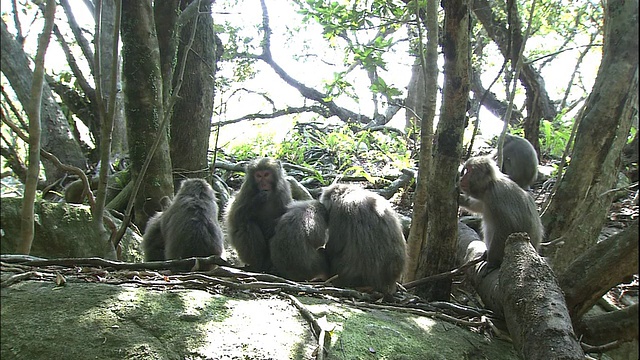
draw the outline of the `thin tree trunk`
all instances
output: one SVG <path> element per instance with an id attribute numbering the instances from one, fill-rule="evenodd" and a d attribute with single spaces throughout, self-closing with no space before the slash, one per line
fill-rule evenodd
<path id="1" fill-rule="evenodd" d="M 445 18 L 444 22 L 443 49 L 445 61 L 444 68 L 445 75 L 441 116 L 437 127 L 433 161 L 430 167 L 427 214 L 428 220 L 426 240 L 418 273 L 421 277 L 449 271 L 455 267 L 456 257 L 458 222 L 458 192 L 456 184 L 458 169 L 463 150 L 462 140 L 466 119 L 466 106 L 470 90 L 469 4 L 468 0 L 443 1 Z M 417 289 L 417 293 L 430 300 L 449 300 L 451 285 L 450 278 L 439 281 L 430 283 Z"/>
<path id="2" fill-rule="evenodd" d="M 38 39 L 38 46 L 35 61 L 35 65 L 31 87 L 30 96 L 30 101 L 26 107 L 26 111 L 29 118 L 29 147 L 27 177 L 25 185 L 22 205 L 21 222 L 21 241 L 17 250 L 20 253 L 28 255 L 30 252 L 34 234 L 34 205 L 38 180 L 40 169 L 40 165 L 41 107 L 44 78 L 44 64 L 46 52 L 49 44 L 54 22 L 56 4 L 55 0 L 48 0 L 46 4 L 44 16 L 45 22 L 43 30 Z"/>
<path id="3" fill-rule="evenodd" d="M 413 105 L 421 119 L 420 132 L 420 149 L 418 174 L 412 216 L 412 225 L 407 239 L 409 258 L 404 280 L 408 282 L 416 279 L 418 268 L 425 259 L 421 259 L 422 251 L 426 234 L 427 222 L 427 193 L 428 179 L 433 147 L 433 123 L 435 115 L 438 88 L 437 84 L 438 70 L 437 60 L 438 56 L 438 4 L 436 0 L 428 0 L 425 15 L 425 27 L 427 31 L 427 41 L 424 58 L 421 50 L 420 65 L 414 67 L 419 74 L 416 74 L 416 81 L 423 84 L 417 86 L 415 90 L 422 90 L 423 94 L 415 94 L 419 100 Z M 420 10 L 415 12 L 419 14 Z"/>

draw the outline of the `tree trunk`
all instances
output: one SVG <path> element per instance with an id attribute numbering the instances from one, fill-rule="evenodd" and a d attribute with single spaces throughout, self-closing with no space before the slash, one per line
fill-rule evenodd
<path id="1" fill-rule="evenodd" d="M 462 140 L 466 119 L 466 106 L 470 90 L 469 1 L 464 0 L 442 2 L 445 15 L 444 21 L 443 48 L 445 61 L 444 70 L 443 105 L 436 133 L 434 156 L 430 166 L 429 187 L 427 199 L 427 226 L 426 243 L 423 247 L 422 259 L 418 271 L 418 278 L 448 271 L 455 267 L 456 259 L 458 213 L 458 192 L 456 184 L 458 169 L 463 150 Z M 430 283 L 417 289 L 419 294 L 430 300 L 449 300 L 452 280 L 447 279 Z"/>
<path id="2" fill-rule="evenodd" d="M 423 13 L 418 8 L 415 13 L 424 14 L 424 24 L 427 31 L 427 42 L 424 56 L 420 53 L 419 64 L 412 67 L 412 75 L 413 93 L 410 86 L 410 97 L 414 99 L 414 103 L 407 106 L 413 106 L 416 115 L 421 119 L 420 128 L 420 145 L 418 174 L 412 216 L 412 225 L 407 240 L 409 257 L 404 279 L 406 281 L 411 281 L 416 279 L 417 272 L 421 262 L 427 260 L 421 258 L 422 251 L 425 241 L 427 225 L 427 187 L 433 147 L 433 123 L 436 111 L 438 67 L 437 63 L 438 55 L 438 2 L 434 0 L 428 0 L 426 9 Z"/>
<path id="3" fill-rule="evenodd" d="M 502 301 L 506 322 L 515 347 L 522 355 L 524 359 L 584 359 L 584 354 L 572 327 L 571 319 L 564 299 L 564 295 L 556 280 L 554 273 L 543 258 L 539 256 L 531 244 L 527 235 L 523 233 L 511 235 L 507 240 L 505 247 L 505 256 L 500 271 L 498 291 L 502 294 Z"/>
<path id="4" fill-rule="evenodd" d="M 121 62 L 113 63 L 112 59 L 114 51 L 113 42 L 114 29 L 116 10 L 114 1 L 106 1 L 102 3 L 102 26 L 100 44 L 101 45 L 102 87 L 106 105 L 111 102 L 109 90 L 113 81 L 120 85 L 121 79 Z M 128 152 L 127 143 L 126 125 L 124 115 L 124 111 L 123 92 L 117 91 L 115 98 L 115 115 L 113 121 L 112 141 L 111 148 L 111 154 L 121 157 Z M 111 78 L 112 70 L 115 66 L 117 68 L 115 80 Z"/>
<path id="5" fill-rule="evenodd" d="M 624 231 L 602 241 L 591 248 L 570 264 L 566 271 L 558 277 L 561 286 L 564 291 L 568 307 L 574 322 L 581 318 L 601 297 L 613 287 L 623 282 L 631 279 L 632 275 L 638 273 L 638 222 L 637 220 Z"/>
<path id="6" fill-rule="evenodd" d="M 584 359 L 584 353 L 575 335 L 563 294 L 552 271 L 531 245 L 527 235 L 523 233 L 511 235 L 505 245 L 505 256 L 501 267 L 492 271 L 487 270 L 485 261 L 467 270 L 466 275 L 482 299 L 486 308 L 491 309 L 496 317 L 504 318 L 515 347 L 524 359 Z M 468 237 L 469 231 L 461 232 L 466 235 L 460 239 L 458 254 L 466 256 L 463 262 L 472 260 L 481 255 L 486 249 L 483 242 Z"/>
<path id="7" fill-rule="evenodd" d="M 173 196 L 173 186 L 167 136 L 167 129 L 159 129 L 163 117 L 162 86 L 159 52 L 155 29 L 154 17 L 150 0 L 123 1 L 122 23 L 123 57 L 123 71 L 125 108 L 132 172 L 132 180 L 135 182 L 139 176 L 146 158 L 151 152 L 154 141 L 158 135 L 162 138 L 153 156 L 148 169 L 144 175 L 139 191 L 135 196 L 134 211 L 135 223 L 143 230 L 148 218 L 161 209 L 160 199 L 165 196 Z"/>
<path id="8" fill-rule="evenodd" d="M 186 55 L 186 65 L 179 96 L 173 110 L 170 128 L 170 150 L 174 179 L 178 181 L 185 177 L 191 177 L 204 178 L 209 173 L 207 157 L 211 130 L 211 119 L 213 112 L 216 60 L 216 42 L 213 27 L 213 20 L 211 16 L 211 1 L 202 1 L 195 37 L 191 48 L 187 49 L 195 24 L 193 18 L 180 29 L 180 44 L 177 57 L 179 64 Z M 182 0 L 182 9 L 194 0 Z M 173 85 L 180 80 L 175 78 L 178 74 L 174 73 Z"/>
<path id="9" fill-rule="evenodd" d="M 484 28 L 491 39 L 495 42 L 503 56 L 515 64 L 518 59 L 523 40 L 520 17 L 517 7 L 517 2 L 512 2 L 511 15 L 512 22 L 509 30 L 503 15 L 498 15 L 493 10 L 495 3 L 487 0 L 474 0 L 473 5 L 473 12 Z M 522 67 L 519 78 L 526 90 L 526 97 L 527 119 L 525 119 L 525 131 L 527 139 L 532 143 L 538 154 L 540 154 L 538 137 L 536 137 L 541 119 L 553 120 L 556 116 L 557 112 L 546 90 L 544 80 L 532 64 L 523 59 Z M 508 39 L 512 39 L 511 44 Z"/>
<path id="10" fill-rule="evenodd" d="M 41 148 L 55 155 L 64 164 L 75 166 L 86 170 L 86 161 L 79 144 L 75 141 L 65 116 L 53 97 L 50 87 L 45 83 L 43 87 L 41 109 L 41 124 L 42 130 L 40 140 Z M 30 90 L 33 74 L 29 66 L 30 61 L 19 44 L 8 31 L 6 24 L 3 20 L 0 26 L 1 30 L 0 41 L 0 55 L 2 72 L 7 78 L 24 109 L 26 109 L 30 99 Z M 57 168 L 50 161 L 42 159 L 48 184 L 63 176 L 65 172 Z"/>
<path id="11" fill-rule="evenodd" d="M 426 103 L 426 98 L 427 93 L 425 87 L 424 72 L 422 67 L 420 58 L 417 58 L 411 69 L 411 76 L 407 90 L 407 97 L 405 101 L 406 112 L 405 117 L 405 131 L 412 139 L 416 139 L 419 130 L 420 123 L 419 121 L 422 117 L 421 111 L 422 105 Z"/>
<path id="12" fill-rule="evenodd" d="M 576 331 L 582 338 L 582 342 L 594 346 L 599 346 L 611 343 L 615 341 L 637 341 L 639 335 L 638 302 L 626 308 L 606 313 L 592 316 L 585 316 L 575 325 Z"/>
<path id="13" fill-rule="evenodd" d="M 587 100 L 577 132 L 571 161 L 561 182 L 542 218 L 550 241 L 562 238 L 557 247 L 546 254 L 551 258 L 554 269 L 557 273 L 562 273 L 573 260 L 595 244 L 604 223 L 614 195 L 610 190 L 616 183 L 621 161 L 621 152 L 628 136 L 632 120 L 637 115 L 638 87 L 638 1 L 611 0 L 606 4 L 603 59 L 592 92 Z"/>

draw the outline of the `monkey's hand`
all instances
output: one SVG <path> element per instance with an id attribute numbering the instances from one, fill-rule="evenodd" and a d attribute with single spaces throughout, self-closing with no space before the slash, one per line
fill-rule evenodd
<path id="1" fill-rule="evenodd" d="M 482 201 L 479 200 L 464 194 L 459 194 L 458 202 L 459 206 L 463 207 L 468 210 L 477 213 L 482 213 L 484 209 L 484 205 Z"/>
<path id="2" fill-rule="evenodd" d="M 459 206 L 466 207 L 468 207 L 470 203 L 470 197 L 464 194 L 460 193 L 458 198 L 458 202 Z"/>

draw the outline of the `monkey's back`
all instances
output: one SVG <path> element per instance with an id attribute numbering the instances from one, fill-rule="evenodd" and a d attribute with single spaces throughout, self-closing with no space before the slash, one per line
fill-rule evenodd
<path id="1" fill-rule="evenodd" d="M 161 261 L 165 260 L 165 243 L 161 228 L 161 220 L 163 213 L 161 212 L 157 212 L 148 220 L 141 245 L 143 252 L 145 261 Z"/>
<path id="2" fill-rule="evenodd" d="M 503 149 L 503 161 L 502 172 L 506 174 L 523 189 L 528 189 L 536 180 L 538 173 L 538 161 L 537 154 L 534 147 L 527 139 L 517 136 L 507 134 Z"/>
<path id="3" fill-rule="evenodd" d="M 402 231 L 401 225 L 396 213 L 385 199 L 376 194 L 364 189 L 339 184 L 340 188 L 328 191 L 326 195 L 333 202 L 329 208 L 329 236 L 326 247 L 327 256 L 329 260 L 331 274 L 337 274 L 336 284 L 340 286 L 360 287 L 371 286 L 376 290 L 385 293 L 395 293 L 396 282 L 403 272 L 406 261 L 406 244 Z"/>
<path id="4" fill-rule="evenodd" d="M 529 234 L 533 246 L 537 250 L 543 236 L 543 227 L 534 201 L 531 195 L 514 182 L 505 176 L 498 181 L 494 181 L 487 191 L 483 200 L 487 209 L 483 213 L 483 235 L 488 249 L 488 262 L 494 264 L 500 264 L 504 255 L 504 244 L 510 234 L 518 232 L 525 232 Z M 492 242 L 498 242 L 500 246 L 492 246 Z"/>
<path id="5" fill-rule="evenodd" d="M 162 214 L 163 220 L 161 224 L 162 232 L 165 239 L 165 259 L 177 259 L 197 256 L 202 257 L 213 255 L 221 255 L 223 251 L 223 234 L 217 219 L 218 209 L 214 192 L 208 184 L 200 179 L 189 179 L 184 182 L 174 200 L 167 210 Z"/>
<path id="6" fill-rule="evenodd" d="M 310 280 L 316 278 L 327 278 L 328 266 L 324 250 L 320 248 L 326 244 L 327 219 L 327 211 L 319 201 L 312 200 L 310 201 L 296 201 L 289 204 L 286 212 L 280 219 L 275 229 L 275 234 L 270 241 L 270 251 L 272 263 L 277 273 L 287 278 L 298 281 L 303 280 Z"/>

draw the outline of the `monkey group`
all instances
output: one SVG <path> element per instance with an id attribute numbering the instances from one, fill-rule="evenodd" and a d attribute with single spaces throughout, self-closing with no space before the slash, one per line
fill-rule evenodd
<path id="1" fill-rule="evenodd" d="M 246 167 L 245 178 L 240 189 L 228 205 L 224 215 L 228 242 L 237 252 L 239 258 L 249 270 L 273 273 L 296 281 L 331 279 L 335 285 L 379 291 L 385 294 L 393 294 L 406 262 L 406 245 L 399 218 L 387 200 L 372 192 L 356 186 L 335 184 L 323 189 L 319 200 L 294 201 L 281 162 L 271 158 L 262 158 L 250 162 Z M 195 256 L 221 255 L 223 250 L 223 234 L 218 219 L 218 209 L 214 192 L 206 181 L 199 179 L 190 179 L 183 182 L 173 201 L 166 203 L 165 208 L 150 219 L 143 237 L 142 247 L 147 261 L 169 260 Z"/>
<path id="2" fill-rule="evenodd" d="M 297 281 L 329 278 L 334 285 L 372 290 L 392 295 L 404 270 L 407 258 L 407 248 L 400 221 L 389 201 L 371 191 L 352 185 L 334 184 L 323 189 L 318 200 L 294 201 L 281 163 L 274 159 L 267 157 L 251 161 L 246 167 L 244 182 L 223 213 L 227 240 L 237 253 L 248 270 L 273 273 Z M 460 183 L 460 205 L 468 210 L 482 214 L 484 239 L 487 245 L 487 260 L 489 267 L 498 267 L 502 263 L 506 238 L 513 232 L 528 232 L 533 246 L 537 249 L 543 236 L 543 228 L 533 199 L 527 190 L 537 175 L 537 156 L 532 146 L 524 139 L 508 136 L 505 144 L 503 173 L 490 157 L 474 157 L 466 161 Z M 205 180 L 189 179 L 183 182 L 173 201 L 166 201 L 164 209 L 149 220 L 142 243 L 146 261 L 177 259 L 195 256 L 221 255 L 223 251 L 223 233 L 219 221 L 215 192 Z"/>
<path id="3" fill-rule="evenodd" d="M 251 270 L 272 272 L 294 280 L 305 280 L 334 278 L 333 283 L 340 286 L 346 286 L 376 290 L 386 294 L 395 292 L 397 282 L 402 274 L 406 260 L 406 245 L 398 217 L 387 200 L 370 191 L 354 186 L 335 184 L 324 189 L 319 200 L 294 201 L 281 163 L 269 157 L 249 162 L 242 186 L 230 204 L 226 216 L 227 235 L 229 243 L 235 248 L 241 261 Z"/>

